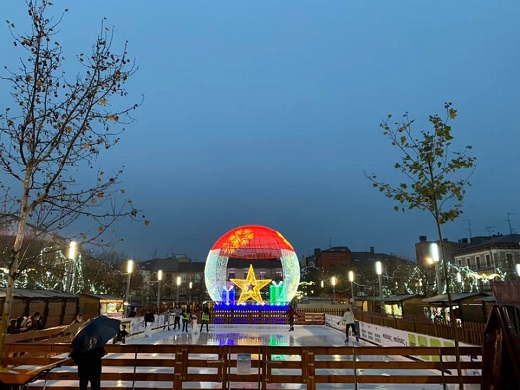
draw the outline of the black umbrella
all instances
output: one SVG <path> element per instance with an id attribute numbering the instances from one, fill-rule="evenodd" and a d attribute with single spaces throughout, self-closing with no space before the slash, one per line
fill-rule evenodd
<path id="1" fill-rule="evenodd" d="M 97 348 L 102 347 L 117 334 L 120 328 L 120 321 L 106 316 L 101 316 L 91 319 L 90 319 L 80 326 L 71 343 L 72 349 L 82 353 Z"/>

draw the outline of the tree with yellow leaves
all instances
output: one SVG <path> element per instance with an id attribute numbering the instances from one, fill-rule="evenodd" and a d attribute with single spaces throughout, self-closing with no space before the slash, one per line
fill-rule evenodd
<path id="1" fill-rule="evenodd" d="M 15 282 L 22 270 L 21 266 L 30 262 L 24 261 L 24 243 L 29 239 L 43 239 L 49 235 L 64 237 L 65 229 L 78 220 L 91 219 L 97 225 L 92 233 L 82 232 L 73 238 L 81 243 L 100 241 L 100 236 L 115 222 L 126 217 L 139 220 L 145 220 L 120 188 L 122 168 L 109 173 L 96 168 L 96 159 L 101 152 L 109 150 L 117 143 L 125 125 L 131 122 L 130 112 L 139 107 L 140 102 L 121 109 L 121 101 L 126 97 L 125 82 L 136 72 L 136 66 L 128 57 L 125 44 L 120 54 L 112 51 L 113 33 L 102 21 L 99 34 L 89 54 L 81 53 L 77 56 L 81 71 L 73 77 L 67 78 L 63 69 L 64 58 L 62 49 L 56 37 L 63 14 L 57 19 L 48 16 L 51 3 L 46 0 L 27 0 L 27 6 L 32 28 L 26 33 L 17 33 L 15 24 L 7 21 L 14 45 L 21 50 L 19 69 L 9 70 L 0 80 L 10 85 L 12 100 L 0 112 L 0 169 L 2 173 L 1 189 L 4 197 L 1 224 L 9 230 L 14 238 L 7 261 L 7 290 L 0 325 L 0 356 L 3 356 L 5 336 L 9 320 Z M 93 170 L 93 182 L 75 179 L 81 169 Z"/>

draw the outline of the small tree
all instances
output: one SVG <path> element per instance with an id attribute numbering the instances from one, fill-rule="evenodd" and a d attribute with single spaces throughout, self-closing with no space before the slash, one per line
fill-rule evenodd
<path id="1" fill-rule="evenodd" d="M 9 227 L 14 239 L 9 248 L 9 260 L 7 275 L 7 289 L 0 326 L 0 356 L 3 356 L 5 337 L 10 315 L 14 287 L 24 262 L 24 243 L 30 235 L 35 239 L 43 239 L 50 234 L 59 234 L 79 218 L 88 217 L 98 225 L 92 233 L 83 232 L 77 239 L 82 243 L 94 241 L 116 221 L 125 217 L 144 219 L 127 199 L 118 204 L 117 195 L 125 197 L 120 185 L 121 170 L 109 173 L 99 170 L 95 171 L 92 183 L 85 178 L 77 181 L 76 174 L 83 168 L 95 169 L 96 159 L 102 151 L 108 150 L 117 143 L 125 123 L 131 122 L 130 111 L 138 108 L 138 103 L 122 109 L 117 98 L 128 95 L 123 85 L 136 70 L 126 51 L 126 43 L 122 53 L 114 53 L 111 48 L 113 34 L 102 23 L 100 32 L 89 54 L 82 53 L 77 56 L 82 72 L 72 78 L 66 78 L 62 68 L 64 58 L 61 47 L 56 38 L 60 21 L 46 16 L 51 3 L 46 0 L 29 0 L 27 4 L 31 27 L 28 33 L 16 34 L 15 24 L 7 21 L 15 46 L 22 50 L 19 68 L 15 71 L 9 70 L 2 80 L 11 86 L 12 103 L 0 111 L 0 169 L 3 175 L 2 184 L 4 198 L 1 222 Z"/>
<path id="2" fill-rule="evenodd" d="M 460 151 L 451 151 L 453 139 L 452 128 L 448 123 L 456 118 L 458 112 L 452 107 L 452 103 L 445 103 L 446 117 L 443 119 L 437 115 L 430 116 L 429 121 L 433 127 L 432 131 L 421 130 L 419 139 L 412 134 L 413 121 L 406 113 L 402 121 L 389 125 L 392 116 L 388 115 L 387 119 L 380 124 L 384 135 L 389 138 L 393 146 L 397 147 L 402 154 L 401 161 L 393 166 L 404 175 L 406 181 L 394 186 L 379 181 L 376 175 L 365 175 L 385 196 L 397 202 L 395 210 L 417 209 L 427 211 L 433 216 L 437 229 L 439 245 L 439 260 L 441 264 L 445 281 L 449 307 L 452 308 L 452 301 L 450 285 L 450 278 L 446 261 L 443 257 L 443 241 L 442 226 L 446 223 L 454 220 L 462 214 L 462 204 L 466 189 L 470 184 L 468 180 L 472 173 L 475 165 L 475 158 L 469 155 L 472 146 L 466 146 Z M 460 358 L 456 322 L 452 318 L 451 322 L 454 332 L 457 365 L 459 377 L 461 376 Z M 460 178 L 458 174 L 470 170 L 470 172 Z M 463 387 L 461 378 L 458 386 Z"/>

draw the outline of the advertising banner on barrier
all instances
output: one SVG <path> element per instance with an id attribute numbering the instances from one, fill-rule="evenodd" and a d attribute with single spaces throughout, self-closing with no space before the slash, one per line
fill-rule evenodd
<path id="1" fill-rule="evenodd" d="M 398 346 L 407 346 L 454 347 L 454 341 L 446 339 L 415 333 L 382 326 L 359 321 L 356 321 L 356 326 L 361 338 L 374 344 L 385 347 Z M 326 313 L 325 318 L 326 326 L 339 330 L 344 332 L 344 325 L 341 316 L 327 315 Z M 439 356 L 414 356 L 414 358 L 426 361 L 440 361 Z M 481 361 L 481 357 L 471 356 L 461 356 L 461 361 L 471 361 L 476 360 Z M 447 356 L 443 361 L 455 361 L 455 356 Z M 475 370 L 472 372 L 468 372 L 468 375 L 480 375 L 479 370 Z M 459 343 L 460 346 L 470 346 L 469 344 Z"/>

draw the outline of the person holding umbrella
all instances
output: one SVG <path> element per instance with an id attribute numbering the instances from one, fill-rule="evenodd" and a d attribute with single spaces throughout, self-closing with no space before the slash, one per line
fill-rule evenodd
<path id="1" fill-rule="evenodd" d="M 105 347 L 98 347 L 82 353 L 76 350 L 73 350 L 70 356 L 77 365 L 78 366 L 79 388 L 81 390 L 86 390 L 88 387 L 88 383 L 90 382 L 92 390 L 100 390 L 102 367 L 102 357 L 106 355 Z"/>
<path id="2" fill-rule="evenodd" d="M 112 339 L 119 331 L 121 321 L 104 316 L 99 316 L 83 323 L 79 328 L 71 343 L 72 353 L 69 355 L 78 366 L 79 386 L 80 390 L 86 390 L 90 381 L 91 390 L 100 390 L 102 367 L 102 358 L 106 353 L 104 347 L 108 341 Z"/>

